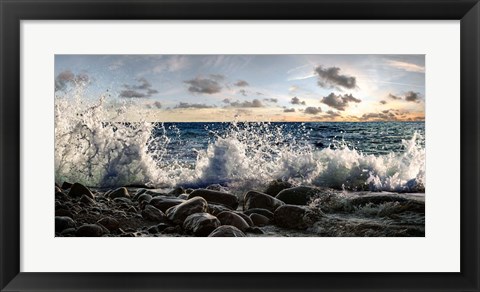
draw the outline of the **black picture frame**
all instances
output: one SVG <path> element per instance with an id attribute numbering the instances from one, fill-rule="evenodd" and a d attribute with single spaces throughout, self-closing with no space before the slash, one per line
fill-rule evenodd
<path id="1" fill-rule="evenodd" d="M 1 260 L 0 291 L 147 291 L 321 291 L 480 291 L 479 272 L 479 157 L 480 147 L 479 143 L 480 51 L 480 5 L 477 0 L 402 0 L 310 0 L 275 0 L 233 0 L 229 1 L 209 0 L 141 0 L 96 1 L 86 0 L 0 0 L 1 36 L 0 160 L 0 195 L 1 217 L 0 222 Z M 20 273 L 20 266 L 20 104 L 20 20 L 45 20 L 49 19 L 85 20 L 168 19 L 248 19 L 283 20 L 306 19 L 369 20 L 461 20 L 461 272 L 457 273 L 197 273 Z"/>

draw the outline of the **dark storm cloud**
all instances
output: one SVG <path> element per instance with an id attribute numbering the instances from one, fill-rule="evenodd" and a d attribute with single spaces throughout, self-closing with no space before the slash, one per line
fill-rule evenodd
<path id="1" fill-rule="evenodd" d="M 293 108 L 285 108 L 284 111 L 286 113 L 291 112 L 295 112 L 295 109 Z"/>
<path id="2" fill-rule="evenodd" d="M 360 119 L 360 120 L 367 121 L 394 121 L 398 120 L 397 114 L 399 110 L 395 110 L 389 109 L 391 110 L 384 110 L 380 112 L 376 113 L 371 113 L 363 114 Z"/>
<path id="3" fill-rule="evenodd" d="M 299 98 L 295 96 L 295 97 L 292 98 L 290 102 L 291 104 L 298 105 L 306 105 L 305 101 L 300 101 L 300 99 Z"/>
<path id="4" fill-rule="evenodd" d="M 341 116 L 341 114 L 337 112 L 331 111 L 333 110 L 329 110 L 325 113 L 329 116 L 332 117 L 336 117 Z"/>
<path id="5" fill-rule="evenodd" d="M 273 103 L 277 103 L 278 101 L 278 99 L 276 98 L 265 98 L 264 101 Z"/>
<path id="6" fill-rule="evenodd" d="M 306 107 L 304 111 L 305 115 L 306 114 L 316 115 L 322 112 L 322 110 L 319 106 L 318 108 L 316 107 Z"/>
<path id="7" fill-rule="evenodd" d="M 146 79 L 142 77 L 137 79 L 138 84 L 134 85 L 132 85 L 124 84 L 124 89 L 120 92 L 119 96 L 123 98 L 148 98 L 157 93 L 158 93 L 158 90 L 152 88 L 152 86 L 150 82 Z"/>
<path id="8" fill-rule="evenodd" d="M 71 70 L 67 70 L 60 73 L 59 73 L 55 79 L 55 91 L 64 90 L 65 90 L 68 85 L 72 85 L 75 86 L 79 85 L 82 86 L 87 84 L 91 81 L 88 75 L 84 73 L 74 74 Z"/>
<path id="9" fill-rule="evenodd" d="M 379 103 L 383 105 L 387 104 L 387 101 L 383 100 L 382 99 Z"/>
<path id="10" fill-rule="evenodd" d="M 251 101 L 245 101 L 241 102 L 237 101 L 236 102 L 232 102 L 229 104 L 233 107 L 244 108 L 259 108 L 264 106 L 260 100 L 256 99 L 255 99 Z"/>
<path id="11" fill-rule="evenodd" d="M 247 81 L 243 80 L 239 80 L 235 83 L 234 84 L 235 86 L 240 87 L 244 87 L 249 86 L 249 83 Z"/>
<path id="12" fill-rule="evenodd" d="M 402 99 L 409 102 L 419 102 L 421 97 L 420 93 L 411 91 L 408 91 L 403 97 L 391 94 L 391 93 L 387 96 L 390 98 L 396 100 L 402 100 Z"/>
<path id="13" fill-rule="evenodd" d="M 315 72 L 319 77 L 317 82 L 319 86 L 326 88 L 342 88 L 351 89 L 356 88 L 357 84 L 356 83 L 356 78 L 352 76 L 342 75 L 340 73 L 341 68 L 335 67 L 323 68 L 322 66 L 318 66 L 315 68 Z"/>
<path id="14" fill-rule="evenodd" d="M 192 93 L 197 93 L 214 94 L 220 92 L 222 89 L 222 87 L 218 81 L 219 81 L 218 76 L 224 76 L 222 75 L 210 75 L 210 78 L 198 77 L 197 77 L 193 79 L 184 81 L 184 83 L 189 84 L 188 91 Z M 213 76 L 217 76 L 215 78 L 211 77 Z"/>
<path id="15" fill-rule="evenodd" d="M 341 111 L 344 111 L 348 106 L 350 102 L 359 103 L 361 102 L 361 100 L 354 97 L 350 94 L 340 95 L 336 95 L 333 93 L 331 93 L 327 96 L 322 98 L 320 102 L 321 102 L 331 107 Z"/>
<path id="16" fill-rule="evenodd" d="M 221 101 L 224 103 L 229 104 L 230 103 L 230 99 L 226 98 Z"/>
<path id="17" fill-rule="evenodd" d="M 390 92 L 388 96 L 390 99 L 397 100 L 401 100 L 402 98 L 398 96 L 391 94 Z"/>
<path id="18" fill-rule="evenodd" d="M 198 109 L 214 108 L 216 106 L 212 106 L 204 104 L 193 104 L 184 102 L 180 102 L 179 104 L 174 107 L 174 108 L 179 109 L 193 108 Z"/>
<path id="19" fill-rule="evenodd" d="M 153 106 L 157 108 L 157 109 L 161 109 L 162 108 L 162 104 L 158 101 L 155 101 L 153 104 Z"/>
<path id="20" fill-rule="evenodd" d="M 241 89 L 241 91 L 240 89 L 238 93 L 244 96 L 247 96 L 248 95 L 246 90 L 245 89 Z"/>
<path id="21" fill-rule="evenodd" d="M 420 94 L 416 92 L 410 91 L 408 92 L 407 92 L 405 96 L 405 100 L 411 102 L 419 102 L 420 100 Z"/>

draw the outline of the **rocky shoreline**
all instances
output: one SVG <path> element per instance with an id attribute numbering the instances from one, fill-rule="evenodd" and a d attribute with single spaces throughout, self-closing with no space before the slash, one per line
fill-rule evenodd
<path id="1" fill-rule="evenodd" d="M 411 218 L 410 214 L 424 216 L 424 203 L 399 196 L 374 196 L 352 197 L 347 200 L 336 195 L 334 190 L 302 186 L 294 186 L 284 181 L 272 181 L 265 190 L 260 191 L 250 190 L 239 198 L 220 185 L 213 185 L 200 189 L 190 189 L 178 188 L 168 191 L 135 187 L 121 187 L 109 190 L 90 188 L 78 183 L 65 183 L 55 186 L 55 237 L 117 237 L 166 236 L 237 237 L 260 236 L 424 236 L 424 228 L 421 224 L 408 222 L 405 218 Z M 397 223 L 384 225 L 368 220 L 370 215 L 362 213 L 361 221 L 351 217 L 352 211 L 375 208 L 373 204 L 379 205 L 385 214 L 373 214 L 375 218 L 380 216 L 381 220 L 393 220 Z M 344 233 L 351 227 L 350 233 Z"/>

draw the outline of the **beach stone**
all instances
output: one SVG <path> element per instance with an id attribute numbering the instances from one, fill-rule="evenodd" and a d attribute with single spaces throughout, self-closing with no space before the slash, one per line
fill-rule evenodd
<path id="1" fill-rule="evenodd" d="M 188 194 L 184 193 L 186 194 L 181 194 L 176 197 L 179 199 L 187 200 L 188 198 Z"/>
<path id="2" fill-rule="evenodd" d="M 96 224 L 85 224 L 78 228 L 75 235 L 78 237 L 100 237 L 105 233 L 104 229 L 100 226 Z"/>
<path id="3" fill-rule="evenodd" d="M 151 199 L 152 201 L 152 196 L 147 194 L 141 194 L 137 199 L 137 201 L 141 203 L 142 202 L 150 203 Z"/>
<path id="4" fill-rule="evenodd" d="M 244 219 L 248 224 L 250 226 L 254 226 L 254 224 L 250 217 L 247 215 L 239 211 L 234 211 L 234 213 L 238 215 Z"/>
<path id="5" fill-rule="evenodd" d="M 55 210 L 55 216 L 66 217 L 74 218 L 73 214 L 70 210 L 64 209 L 59 209 Z"/>
<path id="6" fill-rule="evenodd" d="M 208 209 L 208 203 L 204 198 L 200 197 L 194 197 L 180 204 L 167 209 L 166 214 L 167 218 L 176 224 L 182 224 L 186 218 L 192 214 L 197 213 L 206 213 Z"/>
<path id="7" fill-rule="evenodd" d="M 127 189 L 124 187 L 120 187 L 108 193 L 108 197 L 111 199 L 120 198 L 130 198 L 130 196 Z"/>
<path id="8" fill-rule="evenodd" d="M 162 211 L 151 205 L 146 205 L 143 211 L 142 212 L 142 216 L 145 220 L 157 222 L 157 223 L 161 222 L 165 220 L 165 215 Z"/>
<path id="9" fill-rule="evenodd" d="M 210 203 L 208 205 L 208 213 L 209 213 L 215 216 L 224 211 L 231 211 L 231 209 L 226 206 L 218 204 Z"/>
<path id="10" fill-rule="evenodd" d="M 295 205 L 307 205 L 313 197 L 320 194 L 320 190 L 316 188 L 308 187 L 304 186 L 301 186 L 282 190 L 276 197 L 277 199 L 282 201 L 286 204 Z"/>
<path id="11" fill-rule="evenodd" d="M 313 223 L 309 216 L 311 213 L 307 207 L 295 205 L 285 205 L 280 207 L 275 211 L 274 216 L 275 224 L 280 227 L 292 229 L 298 229 L 300 230 L 305 229 L 314 224 Z"/>
<path id="12" fill-rule="evenodd" d="M 183 224 L 183 228 L 187 231 L 192 233 L 196 236 L 207 236 L 214 230 L 221 225 L 220 221 L 214 216 L 210 214 L 206 213 L 198 213 L 190 215 L 186 218 Z"/>
<path id="13" fill-rule="evenodd" d="M 264 232 L 258 227 L 250 227 L 247 231 L 248 233 L 259 234 L 264 234 Z"/>
<path id="14" fill-rule="evenodd" d="M 286 181 L 279 180 L 275 180 L 271 182 L 270 182 L 265 191 L 265 193 L 269 195 L 274 197 L 280 192 L 285 189 L 291 188 L 292 186 L 292 184 Z"/>
<path id="15" fill-rule="evenodd" d="M 85 195 L 82 195 L 79 201 L 87 205 L 94 205 L 95 203 L 95 201 L 91 198 Z"/>
<path id="16" fill-rule="evenodd" d="M 150 204 L 154 206 L 163 212 L 166 212 L 166 210 L 172 207 L 180 204 L 186 201 L 175 197 L 159 196 L 155 196 L 157 197 L 153 197 L 150 201 Z"/>
<path id="17" fill-rule="evenodd" d="M 111 217 L 105 217 L 99 220 L 98 220 L 96 224 L 101 225 L 108 229 L 109 231 L 113 231 L 118 229 L 120 225 L 118 221 L 115 219 Z"/>
<path id="18" fill-rule="evenodd" d="M 71 197 L 80 197 L 83 195 L 85 195 L 93 199 L 94 197 L 93 193 L 86 187 L 83 185 L 79 183 L 74 183 L 71 187 L 69 193 L 67 194 Z"/>
<path id="19" fill-rule="evenodd" d="M 68 182 L 63 182 L 62 186 L 60 187 L 64 190 L 66 190 L 72 187 L 73 184 Z"/>
<path id="20" fill-rule="evenodd" d="M 255 213 L 254 213 L 250 215 L 251 220 L 254 224 L 256 226 L 262 227 L 270 224 L 270 219 L 262 215 Z"/>
<path id="21" fill-rule="evenodd" d="M 244 231 L 250 227 L 250 225 L 240 216 L 230 211 L 224 211 L 217 215 L 217 217 L 220 221 L 222 225 L 229 225 L 237 227 L 239 230 Z"/>
<path id="22" fill-rule="evenodd" d="M 74 228 L 76 224 L 74 220 L 72 218 L 65 216 L 56 216 L 55 219 L 55 232 L 61 232 L 66 229 L 70 228 Z"/>
<path id="23" fill-rule="evenodd" d="M 61 236 L 66 237 L 70 237 L 75 236 L 76 229 L 74 228 L 68 228 L 64 230 L 60 233 Z"/>
<path id="24" fill-rule="evenodd" d="M 69 198 L 65 193 L 61 192 L 55 192 L 55 199 L 58 200 L 65 201 Z"/>
<path id="25" fill-rule="evenodd" d="M 134 195 L 133 194 L 132 200 L 137 201 L 140 195 L 144 194 L 147 190 L 143 188 L 139 188 L 141 189 L 137 189 Z"/>
<path id="26" fill-rule="evenodd" d="M 201 197 L 203 198 L 208 202 L 225 205 L 233 209 L 237 208 L 239 204 L 237 196 L 234 195 L 229 193 L 206 189 L 198 189 L 189 194 L 188 198 L 190 199 L 196 197 Z"/>
<path id="27" fill-rule="evenodd" d="M 266 209 L 272 212 L 273 212 L 279 207 L 285 204 L 285 203 L 271 196 L 260 192 L 254 191 L 250 191 L 245 194 L 244 201 L 244 210 L 246 210 L 254 208 L 259 208 Z"/>
<path id="28" fill-rule="evenodd" d="M 126 204 L 127 206 L 133 203 L 132 202 L 130 199 L 131 198 L 124 197 L 117 197 L 113 199 L 114 202 L 118 204 Z"/>
<path id="29" fill-rule="evenodd" d="M 224 225 L 222 225 L 215 229 L 208 237 L 245 237 L 246 235 L 240 230 L 234 226 Z"/>
<path id="30" fill-rule="evenodd" d="M 169 192 L 169 195 L 179 196 L 180 195 L 185 193 L 185 192 L 184 188 L 180 187 L 178 187 L 173 190 Z"/>
<path id="31" fill-rule="evenodd" d="M 268 210 L 259 208 L 252 208 L 254 209 L 245 210 L 244 213 L 245 214 L 249 216 L 254 213 L 262 215 L 272 220 L 274 219 L 274 213 Z"/>

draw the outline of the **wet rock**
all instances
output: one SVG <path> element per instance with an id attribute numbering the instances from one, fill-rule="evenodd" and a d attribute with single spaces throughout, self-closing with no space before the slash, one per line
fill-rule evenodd
<path id="1" fill-rule="evenodd" d="M 202 197 L 208 202 L 225 205 L 233 209 L 237 208 L 239 203 L 238 198 L 234 195 L 229 193 L 206 189 L 198 189 L 189 194 L 188 198 L 190 199 L 196 197 Z"/>
<path id="2" fill-rule="evenodd" d="M 224 211 L 231 211 L 231 209 L 223 205 L 211 203 L 209 203 L 208 206 L 208 213 L 209 213 L 215 216 Z"/>
<path id="3" fill-rule="evenodd" d="M 79 201 L 87 205 L 94 205 L 95 203 L 95 201 L 91 198 L 85 195 L 82 195 Z"/>
<path id="4" fill-rule="evenodd" d="M 93 199 L 94 197 L 93 193 L 86 187 L 83 185 L 78 183 L 74 183 L 71 187 L 69 192 L 68 195 L 73 198 L 80 197 L 83 195 L 85 195 Z"/>
<path id="5" fill-rule="evenodd" d="M 137 201 L 141 203 L 142 202 L 150 203 L 151 199 L 152 201 L 152 196 L 147 194 L 141 194 L 137 199 Z"/>
<path id="6" fill-rule="evenodd" d="M 105 233 L 104 229 L 100 226 L 96 224 L 85 224 L 78 228 L 75 235 L 78 237 L 100 237 Z"/>
<path id="7" fill-rule="evenodd" d="M 245 214 L 249 216 L 254 213 L 262 215 L 272 220 L 274 219 L 274 213 L 268 210 L 259 208 L 254 208 L 252 209 L 251 209 L 244 211 L 244 215 Z"/>
<path id="8" fill-rule="evenodd" d="M 220 221 L 222 225 L 229 225 L 237 227 L 239 230 L 244 231 L 250 227 L 248 223 L 240 216 L 230 211 L 224 211 L 217 215 L 217 217 Z"/>
<path id="9" fill-rule="evenodd" d="M 360 206 L 370 204 L 377 204 L 375 205 L 383 204 L 389 202 L 398 202 L 403 203 L 408 201 L 408 199 L 399 196 L 389 195 L 391 196 L 383 195 L 362 195 L 364 196 L 359 196 L 354 198 L 350 200 L 351 205 L 356 206 Z"/>
<path id="10" fill-rule="evenodd" d="M 146 205 L 143 211 L 142 212 L 142 217 L 146 220 L 156 222 L 161 222 L 165 220 L 165 215 L 162 211 L 151 205 Z"/>
<path id="11" fill-rule="evenodd" d="M 171 195 L 178 196 L 185 193 L 185 191 L 182 187 L 178 187 L 168 193 Z"/>
<path id="12" fill-rule="evenodd" d="M 180 194 L 177 198 L 185 200 L 189 199 L 188 198 L 188 194 Z"/>
<path id="13" fill-rule="evenodd" d="M 178 233 L 178 234 L 182 233 L 182 230 L 180 226 L 174 226 L 176 227 L 171 226 L 166 228 L 161 232 L 165 234 L 169 234 Z"/>
<path id="14" fill-rule="evenodd" d="M 244 210 L 246 210 L 254 208 L 259 208 L 266 209 L 272 212 L 273 212 L 279 207 L 285 204 L 285 203 L 269 195 L 259 192 L 254 191 L 250 191 L 245 194 L 244 201 Z"/>
<path id="15" fill-rule="evenodd" d="M 192 214 L 199 213 L 206 213 L 208 209 L 208 205 L 206 200 L 201 197 L 194 197 L 178 205 L 174 206 L 170 208 L 166 211 L 167 218 L 176 224 L 182 224 L 186 218 Z"/>
<path id="16" fill-rule="evenodd" d="M 114 231 L 118 229 L 120 225 L 118 221 L 115 219 L 111 217 L 105 217 L 97 221 L 97 224 L 100 225 L 104 226 L 106 228 L 110 231 Z"/>
<path id="17" fill-rule="evenodd" d="M 60 187 L 64 190 L 66 190 L 72 187 L 73 184 L 72 184 L 68 182 L 63 182 L 62 186 Z"/>
<path id="18" fill-rule="evenodd" d="M 121 198 L 130 198 L 130 196 L 127 189 L 125 187 L 121 187 L 112 191 L 107 194 L 106 193 L 106 197 L 109 197 L 110 199 Z"/>
<path id="19" fill-rule="evenodd" d="M 215 229 L 208 237 L 245 237 L 246 235 L 240 230 L 234 226 L 224 225 L 222 225 Z"/>
<path id="20" fill-rule="evenodd" d="M 150 234 L 154 234 L 159 233 L 158 227 L 156 226 L 152 226 L 147 229 L 147 230 Z"/>
<path id="21" fill-rule="evenodd" d="M 280 227 L 292 229 L 298 229 L 300 230 L 305 229 L 313 225 L 314 221 L 313 219 L 314 215 L 307 207 L 295 205 L 285 205 L 280 207 L 275 211 L 274 216 L 275 224 Z"/>
<path id="22" fill-rule="evenodd" d="M 270 219 L 262 215 L 255 213 L 254 213 L 250 215 L 250 217 L 255 226 L 257 226 L 262 227 L 270 224 Z"/>
<path id="23" fill-rule="evenodd" d="M 58 209 L 56 210 L 55 211 L 55 216 L 59 216 L 63 217 L 64 216 L 72 218 L 74 218 L 74 216 L 72 212 L 66 209 Z"/>
<path id="24" fill-rule="evenodd" d="M 260 228 L 256 227 L 250 227 L 247 231 L 248 233 L 259 234 L 264 234 L 264 233 Z"/>
<path id="25" fill-rule="evenodd" d="M 76 229 L 74 228 L 68 228 L 64 230 L 60 233 L 60 236 L 65 237 L 71 237 L 75 236 Z"/>
<path id="26" fill-rule="evenodd" d="M 269 195 L 274 197 L 280 192 L 285 189 L 291 188 L 292 186 L 292 184 L 286 181 L 279 180 L 275 180 L 271 182 L 270 182 L 265 191 L 265 193 Z"/>
<path id="27" fill-rule="evenodd" d="M 196 236 L 207 236 L 221 224 L 217 217 L 207 213 L 197 213 L 191 215 L 186 218 L 183 224 L 183 228 L 188 232 L 192 233 Z"/>
<path id="28" fill-rule="evenodd" d="M 155 196 L 157 197 L 153 197 L 150 201 L 150 204 L 154 206 L 163 212 L 166 212 L 166 210 L 174 206 L 176 206 L 186 201 L 178 198 L 163 196 Z"/>
<path id="29" fill-rule="evenodd" d="M 117 197 L 113 199 L 114 202 L 118 204 L 124 204 L 128 206 L 131 204 L 132 204 L 132 202 L 129 198 L 125 197 Z"/>
<path id="30" fill-rule="evenodd" d="M 247 215 L 239 211 L 234 211 L 234 213 L 238 215 L 244 219 L 248 224 L 250 226 L 254 226 L 254 224 L 250 217 Z"/>
<path id="31" fill-rule="evenodd" d="M 277 199 L 282 201 L 287 204 L 294 205 L 307 205 L 312 198 L 320 194 L 320 190 L 316 188 L 308 187 L 304 186 L 301 186 L 282 190 L 276 197 Z"/>
<path id="32" fill-rule="evenodd" d="M 55 192 L 55 199 L 58 200 L 65 201 L 69 198 L 65 193 L 61 192 Z"/>
<path id="33" fill-rule="evenodd" d="M 74 228 L 76 224 L 75 225 L 75 221 L 72 218 L 64 216 L 56 216 L 55 219 L 55 232 L 61 232 L 66 229 L 70 228 Z"/>

